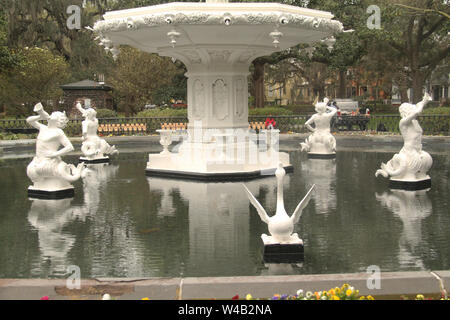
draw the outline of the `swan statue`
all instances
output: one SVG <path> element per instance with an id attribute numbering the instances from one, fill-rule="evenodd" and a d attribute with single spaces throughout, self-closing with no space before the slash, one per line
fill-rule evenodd
<path id="1" fill-rule="evenodd" d="M 264 234 L 261 237 L 265 245 L 282 244 L 288 244 L 303 245 L 303 241 L 299 238 L 297 233 L 293 233 L 294 226 L 299 220 L 303 210 L 309 202 L 313 191 L 315 189 L 315 185 L 312 186 L 304 198 L 299 203 L 291 216 L 288 215 L 284 207 L 283 188 L 283 180 L 286 173 L 281 162 L 278 167 L 275 173 L 277 180 L 277 205 L 275 215 L 269 217 L 265 210 L 246 186 L 243 185 L 249 199 L 252 204 L 256 209 L 262 221 L 268 225 L 268 229 L 271 236 Z"/>

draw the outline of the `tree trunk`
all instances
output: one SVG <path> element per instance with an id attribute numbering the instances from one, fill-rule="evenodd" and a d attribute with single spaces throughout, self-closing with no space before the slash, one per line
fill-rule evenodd
<path id="1" fill-rule="evenodd" d="M 422 99 L 423 95 L 424 77 L 421 71 L 416 71 L 412 73 L 412 92 L 413 90 L 412 97 L 412 103 L 414 104 L 420 102 Z"/>
<path id="2" fill-rule="evenodd" d="M 347 98 L 346 89 L 346 84 L 347 80 L 346 75 L 346 70 L 340 70 L 339 73 L 339 82 L 338 87 L 337 98 L 343 99 Z"/>
<path id="3" fill-rule="evenodd" d="M 265 62 L 259 61 L 258 59 L 253 62 L 254 69 L 253 76 L 254 95 L 255 101 L 255 108 L 263 108 L 265 104 L 265 100 L 264 79 L 264 68 Z"/>

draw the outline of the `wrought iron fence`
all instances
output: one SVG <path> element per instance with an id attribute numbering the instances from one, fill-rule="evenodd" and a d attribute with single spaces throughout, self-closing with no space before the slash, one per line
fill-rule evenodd
<path id="1" fill-rule="evenodd" d="M 400 115 L 371 115 L 370 117 L 362 116 L 344 116 L 336 118 L 332 124 L 333 131 L 361 131 L 395 133 L 399 133 L 399 127 Z M 100 126 L 117 125 L 119 129 L 110 133 L 114 135 L 133 134 L 133 131 L 123 129 L 124 125 L 131 126 L 143 125 L 138 133 L 145 134 L 155 134 L 156 130 L 161 128 L 161 124 L 178 123 L 188 123 L 187 117 L 144 117 L 140 118 L 107 118 L 99 119 Z M 273 118 L 276 122 L 276 127 L 283 133 L 289 132 L 300 133 L 305 133 L 309 132 L 304 125 L 311 115 L 268 116 L 251 116 L 249 118 L 249 123 L 254 123 L 263 124 L 268 117 Z M 450 135 L 450 115 L 423 115 L 419 117 L 419 122 L 425 135 Z M 0 120 L 0 132 L 21 133 L 29 134 L 38 132 L 33 128 L 23 119 L 8 119 L 6 120 Z M 71 119 L 64 130 L 68 136 L 77 136 L 81 135 L 81 125 L 82 119 Z"/>

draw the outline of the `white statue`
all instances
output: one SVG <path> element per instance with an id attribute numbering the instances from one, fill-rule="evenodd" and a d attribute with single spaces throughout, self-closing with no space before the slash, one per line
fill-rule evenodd
<path id="1" fill-rule="evenodd" d="M 403 148 L 389 161 L 381 164 L 381 169 L 376 171 L 375 176 L 381 175 L 386 178 L 390 176 L 391 183 L 414 183 L 426 181 L 430 181 L 430 177 L 426 174 L 431 167 L 433 162 L 431 156 L 426 152 L 422 150 L 422 144 L 421 140 L 423 131 L 418 122 L 417 118 L 427 103 L 432 100 L 428 93 L 425 93 L 423 100 L 415 105 L 408 103 L 403 103 L 399 108 L 401 118 L 399 126 L 404 142 Z M 430 187 L 428 185 L 423 187 Z"/>
<path id="2" fill-rule="evenodd" d="M 307 151 L 310 156 L 334 156 L 336 151 L 336 140 L 330 131 L 330 122 L 337 112 L 338 109 L 327 106 L 329 100 L 326 98 L 321 102 L 315 102 L 315 109 L 317 113 L 305 122 L 305 125 L 307 129 L 313 132 L 301 145 L 301 151 Z M 310 125 L 314 123 L 314 128 Z"/>
<path id="3" fill-rule="evenodd" d="M 312 195 L 315 185 L 312 186 L 306 195 L 297 206 L 293 214 L 289 217 L 284 207 L 283 188 L 283 180 L 285 173 L 282 163 L 280 163 L 275 173 L 277 180 L 277 202 L 276 213 L 271 217 L 268 216 L 265 210 L 252 194 L 248 188 L 244 185 L 245 190 L 250 201 L 257 211 L 262 221 L 268 224 L 268 229 L 271 235 L 271 236 L 264 234 L 261 237 L 265 245 L 276 244 L 303 244 L 303 241 L 299 238 L 297 233 L 293 233 L 294 226 L 299 220 L 303 210 L 307 205 Z"/>
<path id="4" fill-rule="evenodd" d="M 77 167 L 71 164 L 67 164 L 61 160 L 61 156 L 65 155 L 74 150 L 73 145 L 62 130 L 66 125 L 68 120 L 64 112 L 54 112 L 50 115 L 44 111 L 42 104 L 38 103 L 34 108 L 34 112 L 39 114 L 36 116 L 31 116 L 27 118 L 27 122 L 39 131 L 36 141 L 36 155 L 27 168 L 27 174 L 34 184 L 28 188 L 30 195 L 37 194 L 45 194 L 57 192 L 62 194 L 67 192 L 72 193 L 74 189 L 71 183 L 79 179 L 84 169 L 84 164 L 80 163 Z M 39 120 L 47 120 L 47 125 L 40 123 Z"/>
<path id="5" fill-rule="evenodd" d="M 81 113 L 85 119 L 82 123 L 82 145 L 81 150 L 84 156 L 80 158 L 81 161 L 85 161 L 86 163 L 93 162 L 105 162 L 109 161 L 109 157 L 104 155 L 112 155 L 118 153 L 118 150 L 114 146 L 110 146 L 105 140 L 101 138 L 97 135 L 98 125 L 98 120 L 96 117 L 96 113 L 95 109 L 91 108 L 85 109 L 82 107 L 80 102 L 77 102 L 76 107 Z"/>

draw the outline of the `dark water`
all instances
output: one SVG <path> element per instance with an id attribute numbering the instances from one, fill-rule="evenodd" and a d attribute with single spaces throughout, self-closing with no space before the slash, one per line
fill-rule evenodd
<path id="1" fill-rule="evenodd" d="M 316 184 L 317 188 L 296 229 L 305 244 L 305 257 L 302 264 L 265 264 L 262 258 L 262 243 L 260 235 L 267 232 L 267 226 L 262 222 L 244 194 L 241 183 L 205 183 L 145 177 L 146 153 L 122 155 L 110 165 L 95 165 L 91 177 L 75 182 L 76 196 L 68 200 L 29 200 L 27 195 L 28 180 L 25 169 L 30 159 L 0 161 L 0 278 L 31 278 L 66 277 L 68 265 L 80 266 L 82 278 L 98 277 L 238 276 L 243 275 L 343 273 L 352 272 L 365 272 L 368 266 L 376 265 L 385 271 L 450 269 L 450 204 L 449 195 L 450 161 L 447 154 L 433 154 L 432 187 L 430 191 L 412 192 L 388 190 L 386 179 L 373 177 L 377 168 L 392 157 L 392 153 L 374 152 L 341 151 L 335 160 L 309 160 L 304 153 L 290 152 L 295 172 L 287 175 L 285 181 L 285 206 L 290 215 L 312 184 Z M 268 177 L 245 183 L 271 215 L 276 206 L 276 178 Z M 67 157 L 66 162 L 77 162 L 75 157 Z"/>

